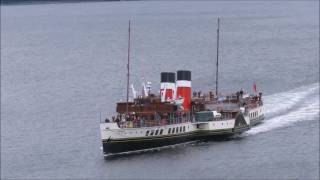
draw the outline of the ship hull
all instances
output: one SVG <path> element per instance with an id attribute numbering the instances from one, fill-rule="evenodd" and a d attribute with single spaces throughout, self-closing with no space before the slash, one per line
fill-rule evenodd
<path id="1" fill-rule="evenodd" d="M 119 140 L 107 140 L 103 141 L 103 152 L 105 156 L 111 155 L 122 154 L 123 154 L 148 150 L 162 147 L 166 147 L 175 145 L 192 141 L 194 139 L 191 137 L 195 136 L 195 133 L 187 133 L 185 134 L 159 137 L 139 138 L 135 138 Z"/>
<path id="2" fill-rule="evenodd" d="M 260 124 L 264 119 L 264 116 L 262 115 L 254 119 L 251 119 L 250 121 L 250 125 L 253 126 Z"/>
<path id="3" fill-rule="evenodd" d="M 223 137 L 223 138 L 232 136 L 236 134 L 240 134 L 250 128 L 249 124 L 245 126 L 230 129 L 226 129 L 210 131 L 211 130 L 193 132 L 181 134 L 156 137 L 134 138 L 112 140 L 110 139 L 103 140 L 102 145 L 103 143 L 103 153 L 105 157 L 116 155 L 126 154 L 139 152 L 151 150 L 156 149 L 169 147 L 192 142 L 204 140 L 210 140 L 219 138 Z"/>

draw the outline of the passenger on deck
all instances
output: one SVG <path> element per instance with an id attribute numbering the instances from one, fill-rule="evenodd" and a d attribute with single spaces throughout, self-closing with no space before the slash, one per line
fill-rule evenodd
<path id="1" fill-rule="evenodd" d="M 121 122 L 126 122 L 126 117 L 123 113 L 123 115 L 121 115 Z"/>
<path id="2" fill-rule="evenodd" d="M 120 119 L 118 114 L 115 120 L 115 121 L 120 128 Z"/>
<path id="3" fill-rule="evenodd" d="M 144 125 L 144 117 L 141 117 L 140 120 L 140 124 L 142 128 Z"/>
<path id="4" fill-rule="evenodd" d="M 141 127 L 140 117 L 138 116 L 136 116 L 136 123 L 137 127 Z"/>
<path id="5" fill-rule="evenodd" d="M 137 118 L 134 114 L 132 118 L 133 126 L 136 127 L 138 126 L 137 119 Z"/>

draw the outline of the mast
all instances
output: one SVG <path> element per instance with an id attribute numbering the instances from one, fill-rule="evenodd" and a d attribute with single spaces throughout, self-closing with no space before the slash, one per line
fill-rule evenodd
<path id="1" fill-rule="evenodd" d="M 220 23 L 220 19 L 218 16 L 218 21 L 217 36 L 217 42 L 216 49 L 217 47 L 216 52 L 216 95 L 218 98 L 218 64 L 219 60 L 218 62 L 219 54 L 219 31 Z"/>
<path id="2" fill-rule="evenodd" d="M 129 93 L 129 81 L 130 69 L 130 65 L 129 67 L 130 63 L 130 39 L 131 41 L 130 37 L 131 31 L 130 27 L 131 23 L 129 19 L 128 35 L 128 50 L 127 65 L 127 90 L 126 94 L 127 92 L 126 97 L 126 115 L 128 115 L 128 109 Z"/>

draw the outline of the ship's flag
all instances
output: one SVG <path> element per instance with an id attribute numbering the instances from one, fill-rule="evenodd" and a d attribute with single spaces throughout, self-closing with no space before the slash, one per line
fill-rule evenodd
<path id="1" fill-rule="evenodd" d="M 256 84 L 257 83 L 253 82 L 253 86 L 252 89 L 253 87 L 253 92 L 256 93 L 257 92 L 256 88 Z"/>

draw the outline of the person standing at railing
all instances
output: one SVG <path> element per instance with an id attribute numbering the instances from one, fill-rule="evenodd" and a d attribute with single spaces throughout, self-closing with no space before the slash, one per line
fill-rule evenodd
<path id="1" fill-rule="evenodd" d="M 143 127 L 145 126 L 144 121 L 144 117 L 141 117 L 140 120 L 140 126 Z"/>
<path id="2" fill-rule="evenodd" d="M 115 121 L 120 128 L 120 122 L 119 115 L 118 115 L 115 120 Z"/>
<path id="3" fill-rule="evenodd" d="M 157 125 L 160 125 L 160 122 L 161 118 L 159 114 L 157 113 L 155 113 L 155 117 Z"/>
<path id="4" fill-rule="evenodd" d="M 137 127 L 137 122 L 136 115 L 133 115 L 132 118 L 133 127 Z"/>
<path id="5" fill-rule="evenodd" d="M 123 114 L 121 116 L 121 122 L 124 122 L 122 123 L 126 122 L 126 120 L 127 116 Z"/>
<path id="6" fill-rule="evenodd" d="M 141 123 L 140 118 L 137 114 L 136 119 L 136 123 L 137 127 L 141 127 Z"/>

